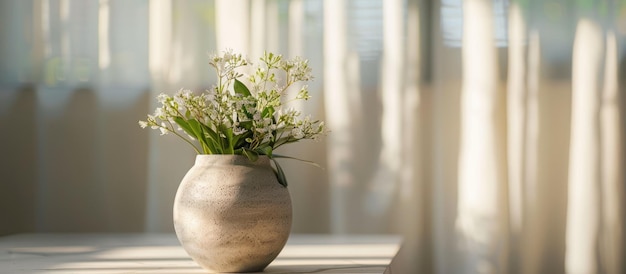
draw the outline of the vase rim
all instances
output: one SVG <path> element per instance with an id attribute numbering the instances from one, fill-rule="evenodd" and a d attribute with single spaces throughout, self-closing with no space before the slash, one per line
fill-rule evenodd
<path id="1" fill-rule="evenodd" d="M 196 154 L 195 165 L 218 165 L 216 164 L 224 165 L 269 165 L 269 157 L 265 155 L 259 155 L 258 159 L 254 162 L 249 160 L 246 156 L 242 155 L 222 154 Z"/>

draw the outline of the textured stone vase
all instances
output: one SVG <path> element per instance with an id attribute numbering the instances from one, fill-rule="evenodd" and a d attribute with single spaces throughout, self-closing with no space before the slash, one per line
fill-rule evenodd
<path id="1" fill-rule="evenodd" d="M 173 216 L 175 230 L 180 243 L 193 260 L 206 269 L 213 272 L 254 272 L 261 271 L 275 259 L 286 243 L 291 229 L 292 215 L 291 200 L 287 188 L 279 184 L 266 156 L 262 156 L 255 162 L 249 161 L 245 156 L 233 155 L 198 155 L 194 165 L 184 177 L 177 191 L 174 204 Z"/>

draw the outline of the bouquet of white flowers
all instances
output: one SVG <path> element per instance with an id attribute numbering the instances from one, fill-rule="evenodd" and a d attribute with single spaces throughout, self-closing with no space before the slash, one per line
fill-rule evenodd
<path id="1" fill-rule="evenodd" d="M 265 155 L 274 161 L 279 182 L 286 186 L 287 184 L 283 171 L 274 158 L 292 158 L 272 153 L 275 149 L 282 145 L 306 139 L 315 139 L 327 132 L 323 122 L 312 119 L 308 116 L 301 118 L 301 113 L 294 109 L 284 109 L 283 104 L 291 100 L 308 100 L 309 96 L 307 86 L 303 86 L 294 98 L 287 98 L 289 87 L 298 82 L 309 82 L 312 78 L 308 62 L 298 57 L 285 61 L 280 54 L 266 53 L 260 59 L 260 64 L 256 66 L 253 74 L 246 76 L 242 69 L 252 64 L 240 55 L 229 50 L 220 55 L 210 56 L 210 63 L 216 71 L 218 82 L 214 87 L 198 95 L 188 90 L 180 90 L 173 96 L 160 94 L 157 98 L 161 106 L 156 108 L 155 112 L 147 117 L 146 121 L 138 121 L 142 128 L 149 127 L 160 130 L 162 135 L 172 133 L 187 142 L 199 154 L 231 154 L 244 155 L 255 162 L 259 155 Z M 280 82 L 280 73 L 286 78 Z"/>

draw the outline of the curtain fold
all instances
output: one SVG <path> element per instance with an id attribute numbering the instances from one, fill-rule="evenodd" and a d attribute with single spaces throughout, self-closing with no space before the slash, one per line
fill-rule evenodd
<path id="1" fill-rule="evenodd" d="M 324 5 L 324 98 L 326 117 L 330 118 L 327 123 L 333 134 L 328 136 L 328 162 L 331 203 L 332 212 L 330 217 L 331 231 L 337 233 L 347 233 L 349 223 L 345 221 L 349 219 L 348 190 L 357 183 L 351 174 L 354 170 L 356 160 L 354 147 L 352 142 L 355 138 L 354 133 L 359 121 L 358 117 L 354 116 L 354 106 L 357 102 L 351 101 L 352 93 L 358 92 L 358 86 L 353 82 L 355 72 L 350 65 L 350 54 L 347 47 L 347 31 L 346 10 L 347 0 L 325 0 Z"/>
<path id="2" fill-rule="evenodd" d="M 621 101 L 624 95 L 619 90 L 619 82 L 618 77 L 620 70 L 618 66 L 618 41 L 614 30 L 610 29 L 606 32 L 604 76 L 600 107 L 601 163 L 601 197 L 600 206 L 602 210 L 601 215 L 600 234 L 604 236 L 600 241 L 602 270 L 608 273 L 624 273 L 626 267 L 623 259 L 625 255 L 624 244 L 624 227 L 626 210 L 624 202 L 625 193 L 624 178 L 624 132 L 623 105 Z"/>
<path id="3" fill-rule="evenodd" d="M 463 72 L 461 98 L 461 125 L 458 185 L 458 207 L 456 221 L 458 248 L 462 255 L 456 273 L 495 273 L 507 268 L 508 232 L 508 205 L 506 180 L 505 139 L 503 123 L 504 99 L 500 91 L 497 67 L 497 56 L 492 16 L 493 7 L 490 1 L 466 0 L 463 4 L 463 16 L 462 64 Z"/>
<path id="4" fill-rule="evenodd" d="M 590 18 L 581 18 L 577 24 L 574 45 L 572 71 L 572 116 L 568 197 L 566 271 L 571 272 L 597 273 L 601 270 L 597 259 L 599 250 L 598 242 L 600 226 L 600 166 L 600 122 L 599 117 L 600 89 L 601 85 L 600 80 L 604 42 L 601 26 Z"/>

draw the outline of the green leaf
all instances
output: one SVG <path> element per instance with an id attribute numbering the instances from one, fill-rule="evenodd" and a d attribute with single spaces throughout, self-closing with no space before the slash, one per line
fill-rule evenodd
<path id="1" fill-rule="evenodd" d="M 234 148 L 233 143 L 234 145 L 233 138 L 234 136 L 232 128 L 230 128 L 224 125 L 220 125 L 218 130 L 223 134 L 225 138 L 222 137 L 222 141 L 223 141 L 227 142 L 222 146 L 223 152 L 223 154 L 233 154 L 234 152 Z"/>
<path id="2" fill-rule="evenodd" d="M 209 138 L 216 142 L 220 139 L 217 138 L 219 138 L 218 134 L 209 127 L 205 125 L 200 123 L 205 133 L 207 133 L 209 136 Z"/>
<path id="3" fill-rule="evenodd" d="M 215 131 L 214 131 L 209 127 L 208 126 L 198 122 L 198 124 L 201 128 L 203 133 L 203 141 L 204 139 L 206 145 L 209 147 L 212 154 L 224 154 L 223 151 L 220 141 L 219 137 Z"/>
<path id="4" fill-rule="evenodd" d="M 204 139 L 203 136 L 204 138 L 202 127 L 199 122 L 195 119 L 188 119 L 187 122 L 194 133 L 195 136 L 199 137 L 199 139 Z"/>
<path id="5" fill-rule="evenodd" d="M 256 150 L 259 154 L 266 155 L 271 159 L 273 159 L 273 150 L 271 146 L 264 146 L 256 149 Z"/>
<path id="6" fill-rule="evenodd" d="M 288 136 L 289 137 L 284 137 L 277 140 L 276 141 L 274 144 L 274 147 L 278 147 L 283 145 L 286 144 L 296 142 L 300 139 L 296 139 Z M 277 135 L 279 135 L 278 133 Z"/>
<path id="7" fill-rule="evenodd" d="M 187 134 L 191 136 L 195 136 L 195 134 L 187 122 L 181 117 L 176 116 L 178 117 L 174 117 L 174 122 L 180 126 Z M 194 148 L 195 151 L 199 154 L 200 154 L 200 152 L 197 148 L 191 141 L 180 135 L 176 134 L 177 135 L 183 139 Z M 203 145 L 203 149 L 204 151 L 204 147 Z"/>
<path id="8" fill-rule="evenodd" d="M 178 116 L 174 118 L 174 121 L 188 134 L 197 138 L 199 137 L 196 134 L 187 122 L 181 117 Z"/>
<path id="9" fill-rule="evenodd" d="M 221 152 L 220 147 L 215 145 L 215 140 L 211 135 L 208 141 L 205 134 L 207 130 L 212 131 L 207 127 L 195 119 L 189 119 L 187 121 L 191 129 L 192 129 L 203 148 L 205 153 L 210 154 L 220 154 Z"/>
<path id="10" fill-rule="evenodd" d="M 273 161 L 276 167 L 276 169 L 274 169 L 274 171 L 280 184 L 287 188 L 288 185 L 287 180 L 283 170 L 279 164 L 276 160 L 272 158 Z"/>
<path id="11" fill-rule="evenodd" d="M 236 148 L 241 148 L 245 146 L 247 144 L 246 139 L 246 138 L 250 137 L 251 139 L 253 136 L 253 135 L 251 131 L 248 131 L 248 132 L 238 135 L 234 135 L 233 138 L 233 147 Z"/>
<path id="12" fill-rule="evenodd" d="M 211 153 L 216 150 L 206 143 L 205 137 L 199 122 L 197 120 L 193 119 L 186 120 L 178 116 L 173 119 L 187 134 L 196 138 L 202 147 L 204 153 Z"/>
<path id="13" fill-rule="evenodd" d="M 247 86 L 240 81 L 236 79 L 235 79 L 233 87 L 235 92 L 236 93 L 245 96 L 251 96 L 251 94 Z"/>
<path id="14" fill-rule="evenodd" d="M 251 129 L 252 131 L 253 123 L 254 122 L 250 121 L 239 122 L 240 127 L 244 128 L 245 129 L 250 131 Z"/>
<path id="15" fill-rule="evenodd" d="M 252 113 L 251 114 L 245 106 L 242 106 L 242 109 L 244 113 L 248 119 L 253 119 L 253 117 L 254 117 Z M 250 123 L 252 123 L 251 120 Z"/>
<path id="16" fill-rule="evenodd" d="M 283 155 L 275 154 L 274 153 L 272 158 L 283 158 L 297 160 L 314 166 L 319 168 L 323 168 L 320 165 L 314 162 L 297 158 Z"/>
<path id="17" fill-rule="evenodd" d="M 259 155 L 255 151 L 247 149 L 248 148 L 242 148 L 242 154 L 247 157 L 250 161 L 255 162 L 258 158 Z"/>
<path id="18" fill-rule="evenodd" d="M 270 106 L 269 106 L 265 108 L 264 108 L 262 112 L 262 117 L 266 118 L 273 117 L 275 111 L 274 107 Z"/>
<path id="19" fill-rule="evenodd" d="M 215 152 L 215 147 L 208 143 L 204 135 L 201 125 L 197 120 L 193 119 L 185 120 L 181 117 L 175 117 L 174 120 L 185 131 L 191 136 L 193 136 L 197 139 L 200 144 L 202 148 L 204 153 L 209 154 Z"/>

